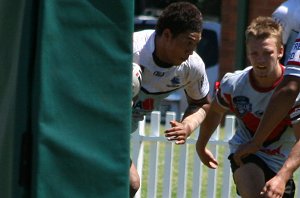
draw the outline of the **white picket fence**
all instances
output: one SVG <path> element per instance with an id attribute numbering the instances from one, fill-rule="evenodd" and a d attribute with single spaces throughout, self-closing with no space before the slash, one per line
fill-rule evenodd
<path id="1" fill-rule="evenodd" d="M 136 166 L 140 176 L 141 181 L 146 180 L 146 182 L 141 182 L 141 187 L 134 198 L 145 198 L 142 194 L 142 191 L 147 192 L 146 198 L 154 198 L 160 197 L 165 198 L 184 198 L 188 197 L 197 198 L 204 197 L 213 198 L 217 197 L 226 198 L 240 197 L 236 195 L 235 188 L 230 167 L 230 163 L 227 157 L 229 153 L 228 141 L 232 136 L 235 130 L 235 116 L 226 116 L 222 139 L 220 136 L 220 127 L 215 131 L 209 142 L 210 149 L 217 158 L 218 156 L 218 151 L 222 146 L 223 159 L 219 168 L 215 170 L 209 169 L 202 164 L 195 150 L 195 144 L 199 133 L 199 129 L 195 130 L 194 134 L 187 141 L 186 145 L 177 145 L 166 140 L 163 133 L 164 129 L 170 127 L 169 122 L 177 117 L 174 112 L 167 112 L 165 120 L 165 126 L 161 128 L 161 124 L 160 112 L 156 111 L 151 113 L 150 124 L 150 129 L 146 136 L 145 131 L 145 120 L 140 122 L 138 130 L 132 134 L 131 140 L 132 148 L 132 158 L 133 162 Z M 144 156 L 147 145 L 147 152 L 148 156 L 147 167 L 147 172 L 143 171 L 145 161 Z M 176 162 L 174 150 L 178 152 Z M 160 168 L 164 174 L 160 175 L 158 173 Z M 299 182 L 296 182 L 296 188 L 299 188 Z M 162 161 L 159 155 L 164 155 Z M 175 177 L 177 182 L 172 183 Z M 192 165 L 187 162 L 192 161 Z M 221 173 L 221 178 L 217 179 Z M 188 158 L 192 156 L 193 160 Z M 157 189 L 160 188 L 160 193 Z"/>

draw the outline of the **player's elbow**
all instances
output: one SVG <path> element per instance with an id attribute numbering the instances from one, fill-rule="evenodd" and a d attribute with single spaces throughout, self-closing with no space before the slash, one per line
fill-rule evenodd
<path id="1" fill-rule="evenodd" d="M 289 98 L 295 98 L 298 94 L 300 90 L 300 78 L 296 77 L 298 78 L 292 76 L 288 76 L 282 81 L 281 86 L 278 87 L 277 92 L 278 93 L 284 95 Z"/>

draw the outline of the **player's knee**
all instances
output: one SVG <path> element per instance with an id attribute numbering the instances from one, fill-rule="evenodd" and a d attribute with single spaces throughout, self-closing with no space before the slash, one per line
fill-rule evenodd
<path id="1" fill-rule="evenodd" d="M 139 189 L 140 187 L 140 179 L 138 175 L 131 175 L 130 180 L 130 196 L 131 198 L 134 197 L 134 196 Z"/>
<path id="2" fill-rule="evenodd" d="M 132 176 L 131 174 L 130 181 L 130 188 L 136 192 L 140 187 L 140 179 L 138 175 L 137 174 L 133 174 Z"/>
<path id="3" fill-rule="evenodd" d="M 130 170 L 130 196 L 131 198 L 134 197 L 134 196 L 139 189 L 140 187 L 140 178 L 138 173 L 133 163 L 131 163 Z"/>

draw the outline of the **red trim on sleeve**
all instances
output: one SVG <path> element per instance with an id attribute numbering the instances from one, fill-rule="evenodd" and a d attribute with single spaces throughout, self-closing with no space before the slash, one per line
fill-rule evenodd
<path id="1" fill-rule="evenodd" d="M 291 65 L 300 66 L 300 62 L 294 61 L 289 61 L 288 60 L 287 65 Z"/>

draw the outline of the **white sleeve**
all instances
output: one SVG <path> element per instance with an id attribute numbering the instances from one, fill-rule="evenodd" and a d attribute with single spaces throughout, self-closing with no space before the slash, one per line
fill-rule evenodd
<path id="1" fill-rule="evenodd" d="M 300 94 L 299 94 L 296 99 L 295 102 L 293 109 L 290 113 L 290 115 L 289 113 L 290 119 L 292 124 L 296 124 L 300 122 Z"/>
<path id="2" fill-rule="evenodd" d="M 189 60 L 189 65 L 190 63 L 192 70 L 188 73 L 190 73 L 189 77 L 190 81 L 191 81 L 187 87 L 185 87 L 186 94 L 193 99 L 197 100 L 203 98 L 208 95 L 209 91 L 209 83 L 205 68 L 205 65 L 203 61 L 198 54 L 194 53 L 193 54 Z"/>
<path id="3" fill-rule="evenodd" d="M 289 58 L 288 60 L 286 69 L 284 75 L 290 75 L 298 77 L 300 77 L 300 33 L 299 33 L 290 53 Z"/>
<path id="4" fill-rule="evenodd" d="M 282 4 L 273 12 L 272 16 L 278 23 L 282 25 L 283 29 L 283 42 L 285 45 L 287 41 L 289 36 L 292 29 L 290 22 L 292 20 L 289 20 L 291 12 L 289 9 L 291 3 L 289 2 L 291 1 L 287 1 Z"/>

